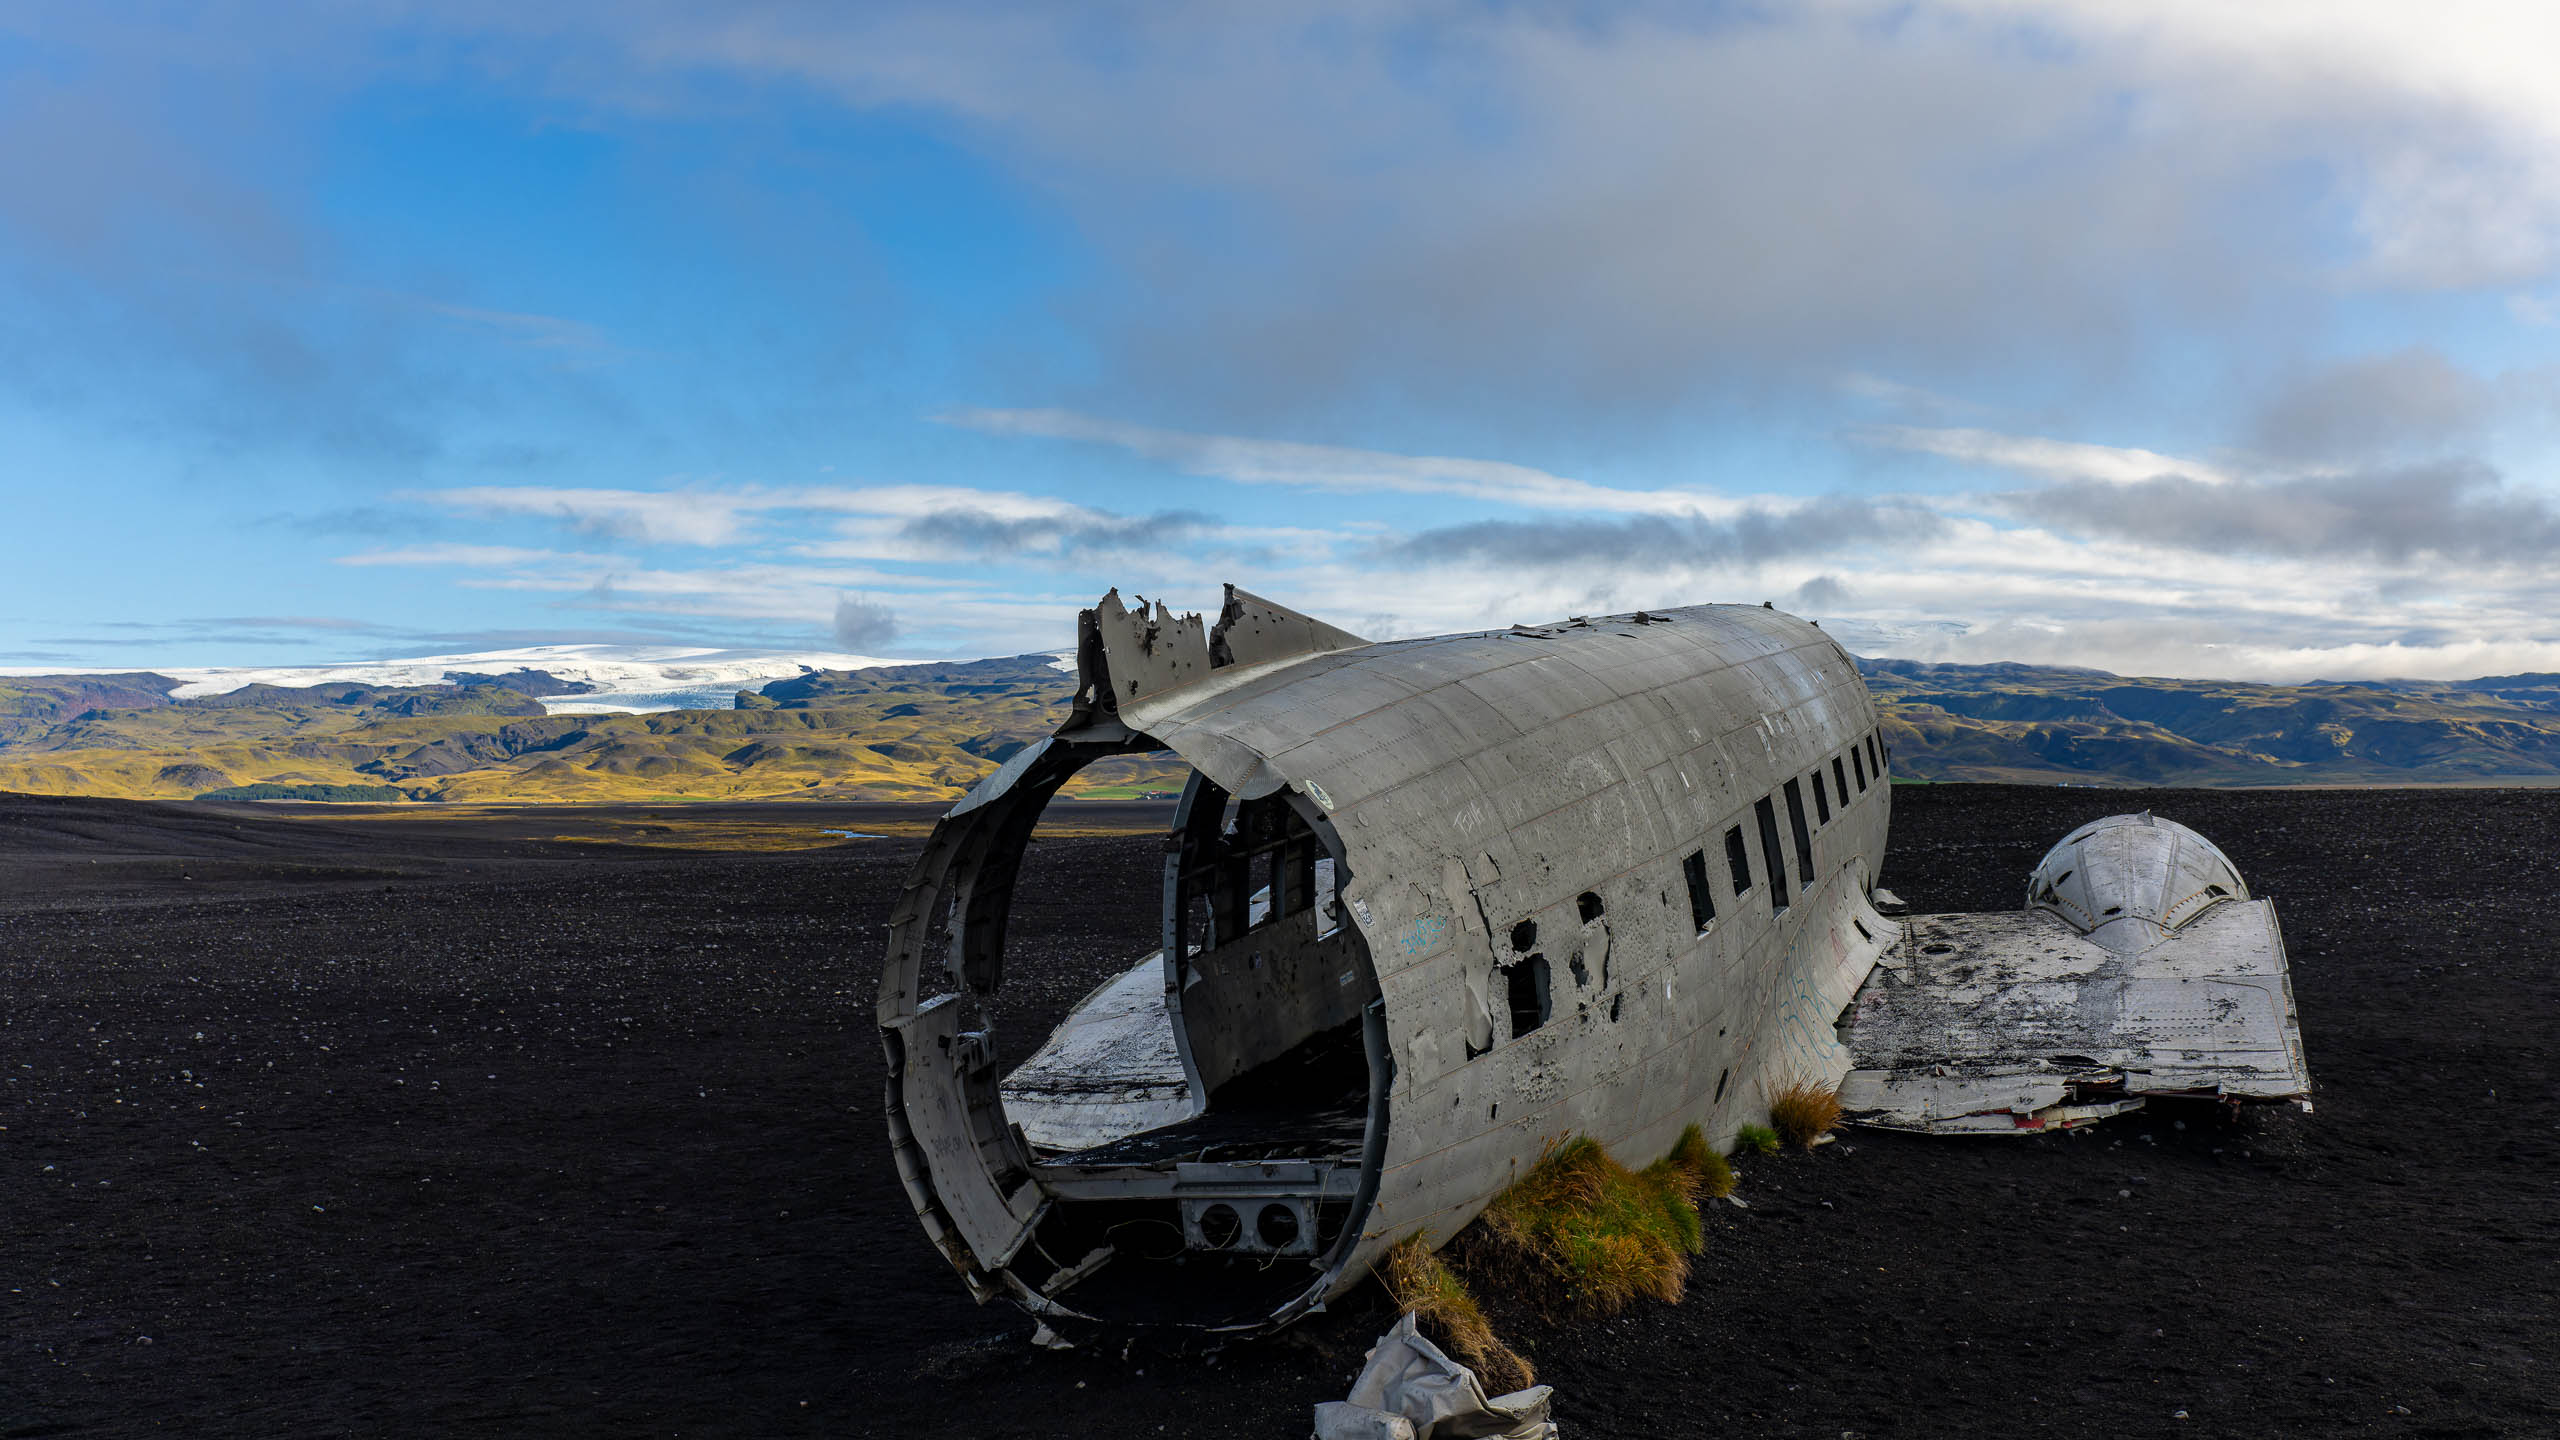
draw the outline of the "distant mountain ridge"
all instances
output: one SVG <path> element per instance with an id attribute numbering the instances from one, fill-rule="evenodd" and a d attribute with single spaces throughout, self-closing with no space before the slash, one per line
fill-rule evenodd
<path id="1" fill-rule="evenodd" d="M 156 672 L 0 677 L 0 790 L 174 798 L 208 795 L 401 795 L 413 800 L 492 803 L 765 798 L 940 800 L 954 798 L 1063 719 L 1075 680 L 1048 654 L 813 669 L 736 690 L 728 708 L 593 714 L 549 713 L 539 697 L 594 683 L 531 668 L 449 671 L 433 683 L 388 685 L 341 680 L 290 686 L 257 679 L 207 694 Z M 2395 680 L 2290 686 L 2120 676 L 2074 667 L 1861 660 L 1902 779 L 2123 785 L 2560 784 L 2560 675 L 2513 675 L 2454 682 Z M 1086 771 L 1068 794 L 1162 794 L 1179 786 L 1183 767 L 1167 758 L 1125 758 Z"/>
<path id="2" fill-rule="evenodd" d="M 2315 784 L 2560 783 L 2560 675 L 2517 675 L 2458 681 L 2384 680 L 2280 686 L 2244 682 L 2126 677 L 2068 666 L 1950 665 L 1897 660 L 1860 660 L 1860 668 L 1884 710 L 1900 777 L 1929 779 L 2201 786 Z"/>
<path id="3" fill-rule="evenodd" d="M 551 714 L 535 695 L 549 693 L 535 672 L 457 673 L 457 683 L 383 687 L 339 681 L 291 688 L 258 681 L 218 693 L 172 698 L 175 682 L 159 675 L 13 677 L 0 692 L 0 721 L 17 727 L 0 738 L 0 790 L 168 798 L 229 794 L 356 794 L 359 788 L 390 786 L 408 799 L 462 802 L 612 801 L 709 798 L 950 799 L 1063 720 L 1074 682 L 1045 654 L 990 660 L 813 670 L 735 693 L 731 708 L 600 714 Z M 1135 758 L 1111 761 L 1084 774 L 1070 793 L 1150 793 L 1178 783 L 1179 765 Z"/>

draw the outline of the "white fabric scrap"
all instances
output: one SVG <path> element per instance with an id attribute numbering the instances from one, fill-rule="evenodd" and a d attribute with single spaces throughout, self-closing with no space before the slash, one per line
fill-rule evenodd
<path id="1" fill-rule="evenodd" d="M 1416 1317 L 1407 1313 L 1369 1350 L 1365 1366 L 1345 1402 L 1324 1402 L 1315 1407 L 1315 1440 L 1521 1440 L 1557 1440 L 1559 1433 L 1549 1416 L 1553 1390 L 1543 1385 L 1488 1399 L 1475 1372 L 1452 1359 L 1417 1331 Z"/>

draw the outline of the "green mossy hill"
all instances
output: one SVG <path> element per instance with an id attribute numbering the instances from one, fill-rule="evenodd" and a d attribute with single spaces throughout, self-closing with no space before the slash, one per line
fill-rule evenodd
<path id="1" fill-rule="evenodd" d="M 2318 784 L 2560 783 L 2560 676 L 2521 675 L 2457 682 L 2392 681 L 2276 686 L 2240 682 L 2124 678 L 2094 670 L 2018 665 L 1963 666 L 1871 660 L 1859 664 L 1881 706 L 1897 779 L 2195 786 Z"/>
<path id="2" fill-rule="evenodd" d="M 525 691 L 560 683 L 534 673 L 453 676 L 433 686 L 252 686 L 223 695 L 170 701 L 175 682 L 156 674 L 0 678 L 0 790 L 176 799 L 249 784 L 390 786 L 416 798 L 497 803 L 765 798 L 950 800 L 1051 730 L 1065 717 L 1075 681 L 1046 654 L 977 661 L 807 673 L 737 695 L 730 710 L 551 716 Z M 1882 706 L 1897 779 L 2150 785 L 2560 783 L 2560 676 L 2518 675 L 2455 683 L 2395 682 L 2279 687 L 2223 682 L 2131 679 L 2056 666 L 1948 666 L 1874 660 L 1860 663 Z M 1117 799 L 1178 792 L 1185 768 L 1163 756 L 1113 759 L 1080 774 L 1069 794 Z"/>
<path id="3" fill-rule="evenodd" d="M 1062 721 L 1075 682 L 1042 655 L 955 665 L 920 665 L 861 672 L 814 672 L 741 695 L 734 710 L 552 716 L 511 685 L 253 687 L 200 701 L 84 711 L 0 744 L 0 790 L 174 798 L 258 785 L 388 787 L 413 799 L 509 802 L 767 798 L 949 800 Z M 1167 757 L 1127 757 L 1104 762 L 1081 774 L 1069 793 L 1120 796 L 1178 791 L 1184 768 Z"/>
<path id="4" fill-rule="evenodd" d="M 27 735 L 40 734 L 91 710 L 148 708 L 168 704 L 168 693 L 181 682 L 150 672 L 108 675 L 0 676 L 0 745 Z"/>
<path id="5" fill-rule="evenodd" d="M 495 683 L 401 687 L 373 687 L 348 682 L 289 688 L 260 683 L 227 692 L 175 701 L 169 708 L 176 710 L 285 710 L 330 708 L 374 711 L 401 716 L 440 714 L 539 716 L 547 713 L 539 701 L 517 686 Z"/>

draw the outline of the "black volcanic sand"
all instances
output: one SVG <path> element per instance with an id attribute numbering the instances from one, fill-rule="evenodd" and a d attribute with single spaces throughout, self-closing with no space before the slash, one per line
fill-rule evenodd
<path id="1" fill-rule="evenodd" d="M 0 798 L 0 1435 L 1304 1436 L 1312 1402 L 1340 1396 L 1387 1316 L 1371 1292 L 1273 1340 L 1194 1359 L 1033 1351 L 1023 1316 L 970 1303 L 913 1221 L 882 1138 L 880 1050 L 869 1017 L 885 917 L 918 842 L 908 837 L 773 855 L 542 843 L 543 821 L 390 825 L 223 806 Z M 2010 907 L 2041 850 L 2082 819 L 2147 805 L 2216 839 L 2283 915 L 2319 1111 L 2134 1116 L 2074 1136 L 1940 1141 L 1874 1134 L 1742 1167 L 1747 1210 L 1716 1206 L 1686 1302 L 1564 1331 L 1509 1317 L 1574 1436 L 2552 1436 L 2560 1158 L 2552 1038 L 2560 992 L 2544 934 L 2560 874 L 2560 793 L 2495 791 L 2125 792 L 1954 786 L 1902 788 L 1886 881 L 1920 910 Z M 1006 1025 L 1022 1047 L 1091 984 L 1152 944 L 1160 842 L 1135 833 L 1036 846 L 1014 924 Z"/>

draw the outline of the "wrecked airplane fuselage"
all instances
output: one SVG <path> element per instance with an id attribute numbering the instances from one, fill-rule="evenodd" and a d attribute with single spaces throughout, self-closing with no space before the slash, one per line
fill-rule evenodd
<path id="1" fill-rule="evenodd" d="M 1099 1324 L 1218 1336 L 1263 1331 L 1323 1305 L 1408 1234 L 1447 1240 L 1562 1136 L 1587 1134 L 1640 1165 L 1697 1123 L 1720 1147 L 1790 1082 L 1837 1085 L 1862 1065 L 1837 1028 L 1881 959 L 1914 941 L 1869 900 L 1887 836 L 1889 769 L 1873 703 L 1848 654 L 1812 624 L 1765 607 L 1708 606 L 1375 644 L 1231 587 L 1217 624 L 1107 597 L 1080 619 L 1078 697 L 1067 723 L 984 781 L 937 825 L 895 913 L 878 1014 L 889 1062 L 888 1118 L 896 1161 L 925 1228 L 980 1300 L 1005 1294 L 1061 1332 Z M 1066 779 L 1097 758 L 1170 749 L 1194 768 L 1166 842 L 1161 950 L 1087 996 L 1055 1033 L 1017 1060 L 1001 1053 L 984 1006 L 1003 980 L 1005 925 L 1018 863 L 1042 809 Z"/>
<path id="2" fill-rule="evenodd" d="M 1588 1134 L 1629 1156 L 1660 1153 L 1692 1122 L 1722 1136 L 1763 1112 L 1762 1091 L 1797 1077 L 1835 1082 L 1849 1067 L 1830 1026 L 1893 933 L 1865 900 L 1884 844 L 1888 793 L 1872 702 L 1845 651 L 1807 622 L 1761 607 L 1715 606 L 1377 645 L 1233 590 L 1218 625 L 1105 600 L 1082 621 L 1079 703 L 1057 735 L 1015 756 L 939 824 L 896 912 L 879 1013 L 890 1062 L 889 1112 L 897 1161 L 928 1231 L 980 1297 L 1007 1294 L 1064 1330 L 1080 1318 L 1238 1332 L 1284 1323 L 1359 1278 L 1382 1250 L 1409 1234 L 1452 1235 L 1560 1134 Z M 1010 1079 L 980 1005 L 1002 981 L 1005 916 L 1017 863 L 1040 810 L 1069 774 L 1104 755 L 1171 749 L 1196 769 L 1167 843 L 1163 950 L 1089 998 Z"/>

